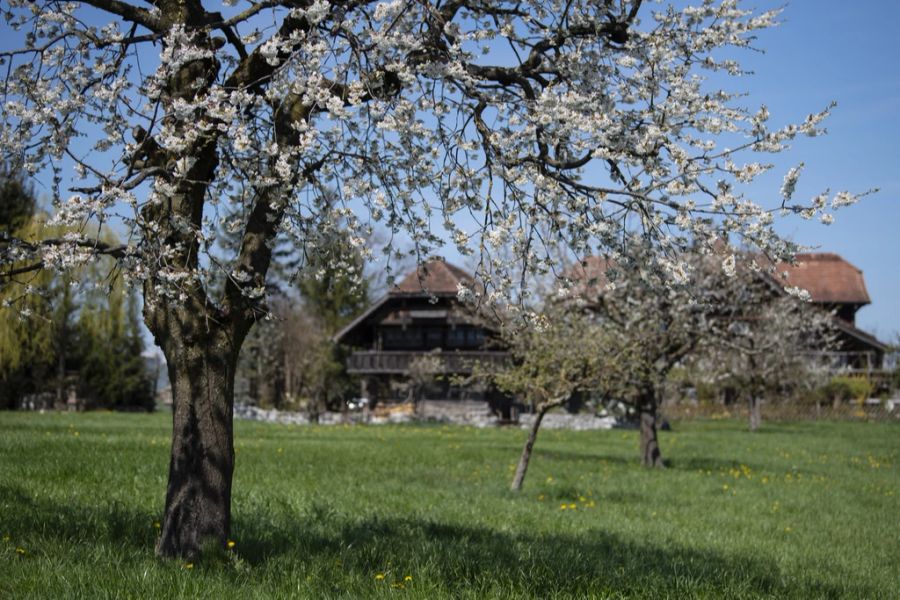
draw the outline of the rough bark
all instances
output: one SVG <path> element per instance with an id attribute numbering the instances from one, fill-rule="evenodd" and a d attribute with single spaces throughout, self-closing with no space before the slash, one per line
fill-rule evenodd
<path id="1" fill-rule="evenodd" d="M 192 345 L 173 357 L 167 353 L 173 400 L 173 432 L 165 511 L 156 553 L 165 556 L 197 557 L 207 543 L 225 548 L 230 532 L 230 509 L 234 454 L 232 425 L 235 357 L 231 350 L 219 342 L 210 346 Z"/>
<path id="2" fill-rule="evenodd" d="M 652 393 L 647 393 L 639 408 L 640 424 L 640 449 L 642 466 L 660 468 L 665 468 L 658 441 L 657 430 L 657 422 L 658 418 L 657 409 L 657 404 Z"/>
<path id="3" fill-rule="evenodd" d="M 520 491 L 528 468 L 534 444 L 536 440 L 541 423 L 546 413 L 554 405 L 548 404 L 538 404 L 535 419 L 529 431 L 529 434 L 522 451 L 510 489 L 515 492 Z"/>
<path id="4" fill-rule="evenodd" d="M 169 471 L 164 514 L 156 550 L 161 556 L 195 559 L 208 547 L 225 548 L 230 534 L 230 510 L 234 454 L 232 420 L 233 416 L 234 382 L 238 350 L 246 332 L 210 318 L 211 313 L 200 294 L 193 295 L 186 301 L 171 304 L 148 293 L 150 301 L 145 304 L 145 319 L 167 359 L 173 402 L 173 425 Z"/>

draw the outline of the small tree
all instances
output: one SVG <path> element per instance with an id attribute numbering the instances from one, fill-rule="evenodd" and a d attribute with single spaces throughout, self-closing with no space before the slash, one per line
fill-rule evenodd
<path id="1" fill-rule="evenodd" d="M 414 412 L 419 413 L 420 405 L 427 390 L 445 370 L 444 362 L 439 353 L 432 352 L 424 355 L 417 356 L 410 361 L 405 373 L 406 381 L 407 401 L 412 403 Z"/>
<path id="2" fill-rule="evenodd" d="M 710 322 L 711 335 L 705 349 L 707 366 L 726 376 L 746 396 L 749 409 L 749 430 L 757 431 L 762 423 L 761 404 L 767 395 L 809 386 L 807 379 L 821 377 L 822 369 L 818 367 L 824 359 L 823 354 L 834 344 L 835 332 L 831 315 L 785 290 L 778 279 L 754 267 L 754 259 L 749 257 L 736 267 L 736 273 L 730 277 L 718 276 L 721 293 L 718 312 Z"/>
<path id="3" fill-rule="evenodd" d="M 623 364 L 608 381 L 607 395 L 632 407 L 638 415 L 640 456 L 643 466 L 663 468 L 664 463 L 658 440 L 658 414 L 665 383 L 669 375 L 696 347 L 708 333 L 707 326 L 709 315 L 716 310 L 718 264 L 712 266 L 705 256 L 695 251 L 685 253 L 678 259 L 686 266 L 681 283 L 666 285 L 657 274 L 644 268 L 649 260 L 649 248 L 639 240 L 631 239 L 618 261 L 595 257 L 568 271 L 573 294 L 586 302 L 610 346 L 606 351 L 620 354 Z"/>
<path id="4" fill-rule="evenodd" d="M 566 306 L 549 304 L 544 310 L 531 314 L 524 323 L 508 324 L 501 328 L 499 341 L 507 348 L 512 358 L 506 367 L 498 369 L 479 367 L 475 376 L 490 380 L 502 391 L 522 398 L 534 408 L 534 418 L 520 456 L 511 487 L 511 491 L 520 491 L 524 480 L 541 423 L 547 412 L 566 403 L 578 391 L 586 391 L 602 387 L 620 358 L 611 353 L 603 330 L 581 311 Z"/>

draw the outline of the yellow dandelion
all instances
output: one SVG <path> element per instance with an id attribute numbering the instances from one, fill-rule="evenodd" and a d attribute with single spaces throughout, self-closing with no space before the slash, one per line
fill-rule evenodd
<path id="1" fill-rule="evenodd" d="M 576 509 L 576 504 L 574 503 L 570 503 L 568 506 L 569 509 Z"/>
<path id="2" fill-rule="evenodd" d="M 184 564 L 184 569 L 189 570 L 193 569 L 194 565 L 192 562 L 189 562 Z"/>
<path id="3" fill-rule="evenodd" d="M 18 555 L 23 556 L 27 553 L 25 549 L 21 547 L 17 547 L 15 550 L 15 551 Z"/>
<path id="4" fill-rule="evenodd" d="M 385 576 L 383 573 L 377 573 L 374 577 L 374 578 L 376 581 L 380 581 L 384 580 Z"/>
<path id="5" fill-rule="evenodd" d="M 404 581 L 406 582 L 410 582 L 414 579 L 413 578 L 411 575 L 407 575 L 404 577 Z"/>
<path id="6" fill-rule="evenodd" d="M 729 488 L 728 484 L 723 484 L 722 489 L 725 491 L 727 491 Z"/>
<path id="7" fill-rule="evenodd" d="M 231 540 L 228 540 L 226 543 L 227 548 L 230 550 L 234 548 L 236 544 L 235 541 Z"/>
<path id="8" fill-rule="evenodd" d="M 786 532 L 791 532 L 792 530 L 793 529 L 789 526 L 787 527 L 785 527 L 784 530 Z"/>
<path id="9" fill-rule="evenodd" d="M 560 510 L 564 510 L 567 509 L 568 505 L 566 503 L 562 503 L 560 506 Z"/>
<path id="10" fill-rule="evenodd" d="M 152 527 L 158 530 L 161 528 L 161 525 L 159 521 L 154 521 Z"/>
<path id="11" fill-rule="evenodd" d="M 543 501 L 545 497 L 543 494 L 540 494 L 537 499 L 540 501 Z"/>
<path id="12" fill-rule="evenodd" d="M 398 582 L 391 584 L 391 588 L 396 589 L 404 589 L 405 587 L 406 586 L 402 583 Z"/>

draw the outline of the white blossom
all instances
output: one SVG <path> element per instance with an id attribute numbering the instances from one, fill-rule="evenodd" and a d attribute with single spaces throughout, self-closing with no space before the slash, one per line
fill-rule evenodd
<path id="1" fill-rule="evenodd" d="M 785 151 L 797 135 L 819 135 L 832 105 L 774 129 L 767 106 L 742 106 L 746 72 L 739 60 L 761 30 L 776 24 L 778 11 L 755 12 L 732 0 L 661 6 L 645 3 L 632 15 L 633 1 L 610 3 L 580 0 L 561 5 L 536 0 L 468 4 L 383 0 L 376 3 L 245 3 L 219 17 L 207 12 L 205 24 L 233 18 L 233 37 L 218 30 L 186 27 L 172 8 L 124 1 L 136 21 L 111 14 L 97 26 L 99 12 L 76 3 L 11 3 L 2 18 L 29 35 L 7 37 L 0 47 L 8 72 L 1 109 L 0 152 L 30 174 L 52 180 L 53 224 L 79 232 L 95 221 L 121 223 L 134 250 L 120 259 L 135 283 L 150 281 L 167 298 L 182 299 L 199 290 L 212 290 L 215 276 L 232 282 L 249 301 L 263 299 L 268 273 L 248 273 L 237 267 L 241 243 L 225 248 L 224 238 L 242 236 L 250 223 L 271 225 L 262 240 L 246 240 L 248 248 L 313 248 L 327 231 L 344 230 L 357 248 L 376 230 L 386 242 L 369 253 L 386 261 L 430 254 L 449 244 L 465 255 L 477 255 L 484 296 L 511 303 L 522 296 L 520 271 L 539 276 L 553 270 L 556 247 L 570 256 L 617 252 L 623 238 L 636 234 L 654 250 L 644 268 L 674 282 L 688 276 L 677 254 L 689 246 L 733 235 L 774 258 L 786 258 L 794 249 L 773 230 L 773 210 L 831 223 L 823 194 L 806 203 L 793 200 L 802 163 L 785 174 L 778 204 L 740 192 L 772 167 L 754 154 Z M 47 265 L 65 269 L 99 254 L 83 237 L 46 250 Z M 832 210 L 856 202 L 862 195 L 841 191 L 830 200 Z M 624 25 L 623 42 L 609 39 L 610 22 Z M 0 262 L 20 261 L 22 250 L 8 249 Z M 723 269 L 733 269 L 733 257 L 724 259 Z M 537 40 L 552 40 L 545 52 Z M 255 208 L 265 219 L 251 220 Z"/>

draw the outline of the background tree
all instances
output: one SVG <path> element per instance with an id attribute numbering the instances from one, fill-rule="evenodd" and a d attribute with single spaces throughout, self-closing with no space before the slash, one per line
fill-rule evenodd
<path id="1" fill-rule="evenodd" d="M 99 406 L 116 409 L 131 409 L 154 410 L 155 400 L 152 394 L 153 383 L 143 355 L 145 347 L 140 326 L 139 305 L 134 293 L 125 288 L 120 278 L 116 278 L 113 282 L 89 292 L 79 313 L 75 327 L 75 333 L 78 347 L 75 359 L 78 372 L 79 394 Z"/>
<path id="2" fill-rule="evenodd" d="M 774 24 L 776 13 L 743 11 L 732 0 L 679 9 L 644 7 L 642 2 L 527 2 L 275 0 L 209 10 L 198 0 L 149 4 L 116 0 L 85 0 L 80 3 L 11 1 L 3 6 L 2 18 L 23 35 L 4 37 L 0 58 L 7 64 L 0 143 L 4 158 L 52 182 L 56 220 L 79 234 L 32 243 L 4 242 L 1 260 L 20 269 L 68 268 L 103 255 L 113 256 L 143 292 L 144 320 L 167 359 L 174 403 L 172 450 L 159 554 L 195 556 L 207 538 L 224 547 L 228 538 L 234 454 L 232 424 L 234 377 L 239 350 L 253 324 L 267 311 L 262 303 L 278 236 L 311 248 L 340 228 L 360 247 L 375 224 L 389 230 L 388 240 L 410 240 L 415 256 L 428 256 L 446 240 L 464 253 L 481 252 L 481 274 L 488 293 L 512 299 L 515 285 L 504 262 L 492 260 L 492 251 L 511 238 L 518 258 L 533 272 L 551 269 L 541 233 L 547 231 L 578 255 L 616 252 L 623 229 L 638 231 L 660 249 L 648 267 L 678 273 L 669 256 L 689 239 L 712 240 L 725 228 L 779 258 L 793 248 L 772 232 L 770 210 L 735 191 L 734 182 L 747 183 L 767 167 L 739 157 L 742 152 L 780 152 L 797 134 L 815 135 L 828 110 L 810 115 L 801 124 L 769 128 L 767 109 L 741 106 L 742 95 L 704 83 L 703 73 L 742 75 L 727 49 L 750 47 L 756 31 Z M 217 262 L 211 254 L 221 219 L 241 238 L 232 260 Z M 818 214 L 828 208 L 824 195 L 803 206 L 791 199 L 799 170 L 794 169 L 778 209 Z M 84 227 L 91 220 L 122 223 L 124 244 L 108 245 Z M 831 199 L 832 208 L 851 203 L 858 197 L 842 191 Z M 226 279 L 221 292 L 209 286 L 216 270 Z"/>
<path id="3" fill-rule="evenodd" d="M 354 386 L 344 367 L 344 350 L 330 339 L 337 331 L 365 309 L 369 302 L 370 275 L 363 273 L 362 254 L 350 244 L 346 235 L 337 232 L 328 243 L 305 255 L 295 253 L 293 260 L 299 260 L 297 273 L 278 278 L 278 292 L 271 295 L 270 318 L 261 322 L 248 334 L 237 369 L 237 377 L 245 391 L 245 400 L 259 405 L 280 408 L 305 408 L 314 422 L 325 409 L 340 410 L 343 401 Z M 285 251 L 286 264 L 292 259 L 289 252 Z"/>
<path id="4" fill-rule="evenodd" d="M 53 305 L 46 299 L 51 296 L 55 274 L 48 272 L 24 273 L 21 277 L 0 277 L 0 407 L 15 409 L 24 396 L 44 391 L 46 382 L 52 381 L 57 370 L 57 363 L 53 349 L 53 333 L 59 328 L 55 326 Z M 5 170 L 0 175 L 0 248 L 12 239 L 35 239 L 37 235 L 44 233 L 45 224 L 40 216 L 36 214 L 36 201 L 32 189 L 15 173 Z M 13 264 L 7 268 L 15 269 L 17 265 Z"/>
<path id="5" fill-rule="evenodd" d="M 648 250 L 637 243 L 632 246 L 631 254 L 616 263 L 597 257 L 572 271 L 576 293 L 587 301 L 609 345 L 604 351 L 619 354 L 628 362 L 622 365 L 603 391 L 609 397 L 626 403 L 635 409 L 639 420 L 639 444 L 641 461 L 644 466 L 662 468 L 664 464 L 658 440 L 658 418 L 664 385 L 671 371 L 685 359 L 706 333 L 706 316 L 711 307 L 709 281 L 696 255 L 688 259 L 691 269 L 683 283 L 668 286 L 658 280 L 658 275 L 640 268 L 646 261 L 643 254 Z"/>
<path id="6" fill-rule="evenodd" d="M 721 294 L 716 315 L 710 321 L 711 336 L 706 341 L 706 367 L 711 371 L 726 376 L 733 386 L 744 393 L 748 402 L 750 431 L 755 431 L 762 425 L 761 404 L 766 396 L 784 394 L 786 390 L 814 387 L 813 380 L 823 384 L 821 364 L 827 357 L 827 351 L 834 343 L 835 330 L 831 315 L 798 297 L 786 292 L 778 280 L 754 267 L 752 255 L 737 265 L 735 276 L 727 277 L 717 274 L 718 284 Z"/>
<path id="7" fill-rule="evenodd" d="M 69 272 L 26 271 L 14 277 L 0 279 L 0 350 L 0 393 L 3 407 L 16 408 L 26 396 L 52 393 L 57 405 L 65 405 L 70 387 L 95 405 L 111 408 L 137 407 L 152 410 L 154 401 L 142 354 L 144 349 L 137 298 L 126 289 L 121 278 L 114 275 L 114 261 L 106 259 Z M 0 178 L 3 207 L 1 211 L 0 235 L 33 242 L 44 236 L 64 236 L 64 228 L 47 224 L 47 216 L 38 210 L 32 190 L 16 175 L 7 173 Z M 115 239 L 105 234 L 105 243 L 115 244 Z M 16 313 L 26 315 L 25 319 L 16 318 Z"/>
<path id="8" fill-rule="evenodd" d="M 502 391 L 522 399 L 534 408 L 534 418 L 520 456 L 511 486 L 511 491 L 520 491 L 528 468 L 533 448 L 542 422 L 547 412 L 568 402 L 575 393 L 604 387 L 618 365 L 626 363 L 619 354 L 610 351 L 609 341 L 602 329 L 582 311 L 551 303 L 524 323 L 512 321 L 507 323 L 501 328 L 498 342 L 508 349 L 511 361 L 503 368 L 478 366 L 473 378 L 489 380 Z"/>
<path id="9" fill-rule="evenodd" d="M 33 190 L 19 174 L 10 171 L 6 166 L 0 169 L 0 240 L 15 236 L 22 236 L 22 230 L 32 219 L 36 212 L 36 200 Z"/>

